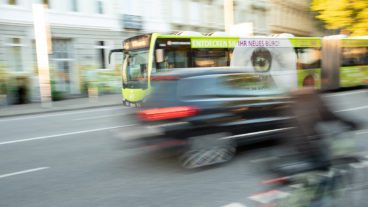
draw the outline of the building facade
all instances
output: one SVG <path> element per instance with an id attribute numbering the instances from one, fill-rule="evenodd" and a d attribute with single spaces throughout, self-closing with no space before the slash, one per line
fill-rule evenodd
<path id="1" fill-rule="evenodd" d="M 87 91 L 86 85 L 88 81 L 95 80 L 100 87 L 102 92 L 118 92 L 120 85 L 120 65 L 121 59 L 113 59 L 113 64 L 108 64 L 108 51 L 113 48 L 121 48 L 122 41 L 128 37 L 147 32 L 155 32 L 168 33 L 178 31 L 197 31 L 205 33 L 224 30 L 224 21 L 223 0 L 62 0 L 0 0 L 0 94 L 6 94 L 7 103 L 18 103 L 17 94 L 23 91 L 26 95 L 26 101 L 36 101 L 40 100 L 36 58 L 35 51 L 35 37 L 33 27 L 32 5 L 37 2 L 47 5 L 47 19 L 50 25 L 52 45 L 52 52 L 49 56 L 53 93 L 71 96 L 83 94 Z M 274 0 L 234 0 L 234 15 L 235 23 L 253 23 L 253 35 L 265 35 L 284 32 L 291 33 L 301 36 L 309 36 L 317 34 L 308 10 L 308 1 Z"/>
<path id="2" fill-rule="evenodd" d="M 312 14 L 309 10 L 310 5 L 310 1 L 306 0 L 297 1 L 289 0 L 268 0 L 270 9 L 267 16 L 267 22 L 270 33 L 284 33 L 284 32 L 293 34 L 297 36 L 319 36 L 323 35 L 323 31 L 319 30 Z"/>

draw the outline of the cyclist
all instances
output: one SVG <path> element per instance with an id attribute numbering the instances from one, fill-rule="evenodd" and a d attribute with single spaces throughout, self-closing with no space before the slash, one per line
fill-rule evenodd
<path id="1" fill-rule="evenodd" d="M 359 125 L 355 122 L 338 115 L 333 112 L 328 106 L 317 91 L 312 87 L 307 87 L 291 92 L 292 101 L 287 113 L 293 117 L 288 125 L 293 127 L 292 133 L 290 133 L 287 139 L 287 144 L 291 144 L 297 153 L 298 161 L 294 166 L 291 162 L 276 167 L 277 173 L 287 174 L 291 174 L 311 170 L 328 170 L 330 165 L 328 148 L 324 142 L 324 136 L 318 128 L 319 124 L 326 122 L 339 122 L 346 126 L 351 130 L 355 130 L 359 128 Z"/>

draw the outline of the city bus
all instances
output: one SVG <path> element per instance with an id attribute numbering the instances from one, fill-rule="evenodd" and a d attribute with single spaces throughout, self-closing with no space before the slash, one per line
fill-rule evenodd
<path id="1" fill-rule="evenodd" d="M 123 53 L 122 76 L 122 90 L 123 104 L 130 105 L 138 104 L 149 92 L 151 88 L 150 79 L 152 74 L 177 68 L 210 67 L 221 67 L 230 65 L 231 54 L 239 38 L 238 37 L 220 36 L 217 32 L 206 36 L 196 32 L 184 32 L 175 34 L 165 35 L 157 33 L 139 35 L 124 40 L 122 49 L 115 49 L 109 53 L 119 52 Z"/>
<path id="2" fill-rule="evenodd" d="M 360 86 L 367 83 L 368 69 L 368 38 L 328 37 L 324 38 L 314 37 L 286 37 L 281 35 L 276 37 L 254 37 L 242 38 L 220 34 L 204 35 L 197 33 L 184 33 L 165 35 L 157 33 L 139 35 L 124 40 L 122 49 L 113 50 L 109 53 L 118 52 L 123 52 L 122 79 L 122 91 L 123 103 L 127 105 L 138 104 L 151 91 L 151 74 L 178 68 L 209 67 L 242 67 L 246 71 L 272 73 L 279 86 L 289 89 L 312 84 L 318 89 L 331 90 L 348 87 Z"/>

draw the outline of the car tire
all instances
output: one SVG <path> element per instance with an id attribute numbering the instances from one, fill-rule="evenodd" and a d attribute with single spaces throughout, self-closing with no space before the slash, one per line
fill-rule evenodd
<path id="1" fill-rule="evenodd" d="M 223 133 L 214 134 L 199 136 L 192 137 L 188 139 L 188 143 L 187 147 L 180 157 L 181 164 L 184 168 L 191 169 L 198 168 L 211 165 L 223 163 L 230 161 L 234 157 L 236 150 L 236 146 L 233 141 L 228 139 L 222 139 L 229 134 Z"/>

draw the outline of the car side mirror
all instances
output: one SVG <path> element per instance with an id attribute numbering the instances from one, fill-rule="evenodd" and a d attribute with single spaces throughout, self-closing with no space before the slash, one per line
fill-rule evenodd
<path id="1" fill-rule="evenodd" d="M 117 52 L 122 53 L 124 52 L 124 49 L 112 49 L 114 50 L 110 50 L 108 58 L 108 63 L 111 64 L 111 57 L 112 53 L 119 53 Z"/>

